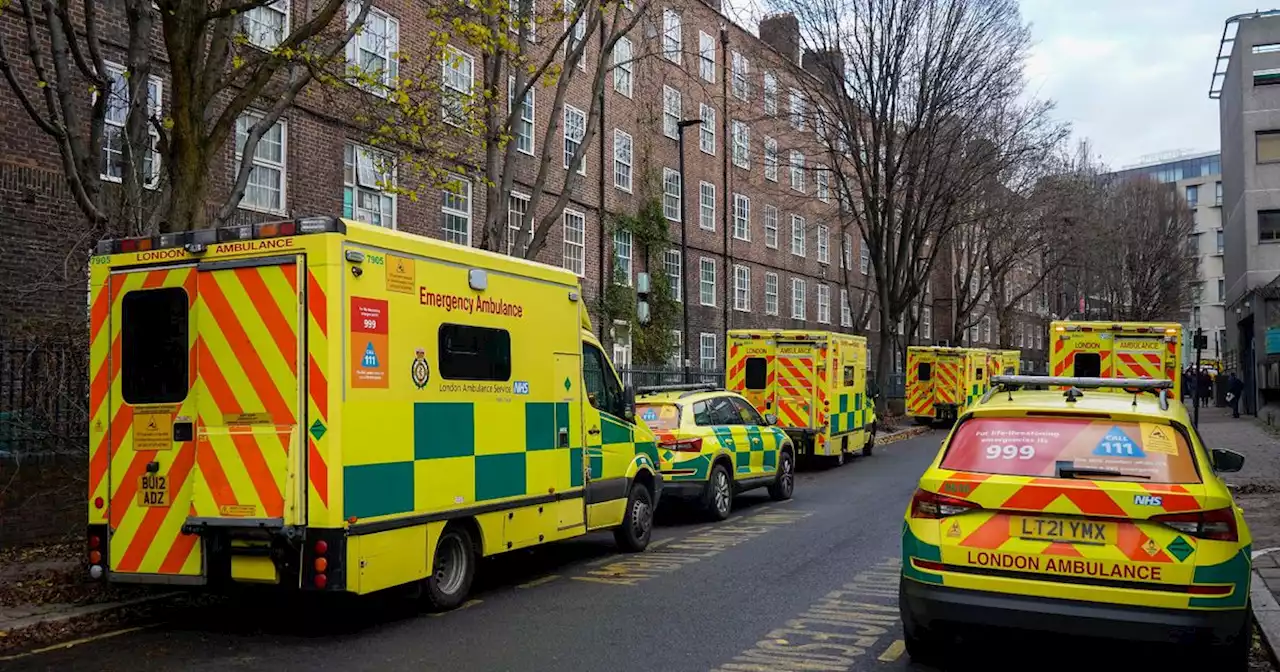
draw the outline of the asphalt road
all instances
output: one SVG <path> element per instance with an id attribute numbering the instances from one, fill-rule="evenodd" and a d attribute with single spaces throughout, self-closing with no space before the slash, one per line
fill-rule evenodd
<path id="1" fill-rule="evenodd" d="M 901 519 L 918 477 L 933 456 L 943 433 L 936 432 L 885 447 L 840 468 L 800 474 L 793 501 L 774 505 L 762 491 L 741 496 L 729 521 L 704 524 L 686 512 L 664 511 L 649 553 L 620 556 L 608 535 L 595 535 L 483 562 L 471 603 L 446 614 L 420 614 L 409 601 L 393 597 L 307 605 L 251 597 L 182 614 L 182 618 L 124 634 L 12 660 L 0 665 L 6 672 L 33 670 L 259 670 L 494 671 L 661 670 L 665 671 L 914 670 L 902 646 L 896 599 Z M 979 642 L 959 651 L 955 666 L 1002 669 L 1030 654 L 1044 670 L 1054 658 L 1101 669 L 1098 644 L 1059 642 L 1018 654 L 1008 647 L 1017 643 L 997 637 L 994 645 Z M 1137 662 L 1148 670 L 1160 661 L 1141 656 Z"/>

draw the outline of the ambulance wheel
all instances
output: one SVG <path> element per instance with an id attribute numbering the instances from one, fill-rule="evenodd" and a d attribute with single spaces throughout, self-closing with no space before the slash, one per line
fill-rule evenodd
<path id="1" fill-rule="evenodd" d="M 1253 623 L 1251 606 L 1247 603 L 1244 610 L 1245 616 L 1241 629 L 1231 641 L 1204 647 L 1191 656 L 1194 665 L 1225 672 L 1246 672 L 1250 666 L 1250 659 L 1253 640 Z"/>
<path id="2" fill-rule="evenodd" d="M 768 486 L 768 492 L 773 501 L 784 501 L 792 498 L 794 487 L 794 459 L 790 450 L 783 450 L 779 456 L 778 476 L 774 483 Z"/>
<path id="3" fill-rule="evenodd" d="M 712 469 L 704 496 L 704 509 L 714 521 L 722 521 L 728 518 L 731 512 L 734 493 L 734 485 L 728 469 L 721 463 L 716 463 Z"/>
<path id="4" fill-rule="evenodd" d="M 625 552 L 639 552 L 646 549 L 652 533 L 654 510 L 653 497 L 648 487 L 640 483 L 634 483 L 630 491 L 622 524 L 614 530 L 615 543 Z"/>
<path id="5" fill-rule="evenodd" d="M 929 426 L 933 424 L 933 418 L 926 416 L 917 416 L 913 418 L 915 424 L 921 426 Z"/>
<path id="6" fill-rule="evenodd" d="M 441 611 L 452 609 L 461 604 L 467 597 L 473 580 L 476 568 L 476 556 L 471 536 L 466 527 L 454 525 L 445 529 L 437 542 L 433 565 L 433 572 L 425 581 L 425 596 L 431 608 Z"/>
<path id="7" fill-rule="evenodd" d="M 903 624 L 904 642 L 907 653 L 913 662 L 927 665 L 939 661 L 941 652 L 936 635 L 927 631 L 915 620 L 914 616 L 907 607 L 902 595 L 902 590 L 900 586 L 900 616 Z"/>

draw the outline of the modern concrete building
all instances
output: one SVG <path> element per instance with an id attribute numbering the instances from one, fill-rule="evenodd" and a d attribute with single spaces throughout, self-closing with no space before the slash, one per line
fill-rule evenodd
<path id="1" fill-rule="evenodd" d="M 1192 212 L 1195 224 L 1194 229 L 1187 242 L 1187 254 L 1196 257 L 1198 272 L 1196 282 L 1192 289 L 1192 301 L 1184 325 L 1190 334 L 1197 328 L 1203 329 L 1207 340 L 1207 350 L 1202 353 L 1203 357 L 1220 358 L 1228 348 L 1225 315 L 1226 279 L 1224 267 L 1225 236 L 1222 223 L 1223 183 L 1219 152 L 1198 153 L 1168 152 L 1111 174 L 1120 180 L 1144 175 L 1164 184 L 1172 185 L 1186 201 Z M 1184 348 L 1184 365 L 1192 364 L 1196 355 L 1192 348 Z"/>
<path id="2" fill-rule="evenodd" d="M 1244 409 L 1251 413 L 1280 390 L 1280 304 L 1267 297 L 1276 293 L 1272 286 L 1280 273 L 1280 10 L 1232 16 L 1226 20 L 1210 88 L 1210 97 L 1219 100 L 1222 156 L 1225 290 L 1227 333 L 1226 366 L 1238 369 L 1245 381 Z"/>

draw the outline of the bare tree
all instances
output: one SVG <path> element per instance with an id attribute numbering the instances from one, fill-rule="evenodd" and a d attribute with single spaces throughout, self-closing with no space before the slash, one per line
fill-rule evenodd
<path id="1" fill-rule="evenodd" d="M 103 4 L 96 0 L 21 0 L 0 4 L 0 27 L 20 27 L 16 51 L 0 29 L 0 73 L 26 113 L 56 144 L 71 193 L 92 228 L 124 235 L 200 228 L 208 224 L 207 206 L 216 205 L 215 224 L 229 220 L 243 196 L 252 162 L 239 166 L 231 192 L 210 204 L 209 168 L 238 134 L 244 154 L 253 154 L 259 141 L 316 75 L 332 65 L 362 25 L 370 3 L 324 0 L 290 21 L 273 25 L 254 22 L 255 12 L 268 10 L 275 0 L 215 0 L 211 2 L 127 0 L 121 5 Z M 167 106 L 157 100 L 158 86 L 167 74 Z M 252 125 L 240 121 L 252 108 Z M 334 21 L 345 7 L 345 21 Z M 118 179 L 119 190 L 107 186 Z"/>
<path id="2" fill-rule="evenodd" d="M 1023 72 L 1031 37 L 1014 0 L 774 0 L 774 8 L 797 15 L 808 51 L 825 57 L 813 59 L 816 75 L 807 94 L 832 115 L 827 151 L 836 187 L 848 202 L 849 224 L 869 246 L 883 344 L 895 339 L 896 322 L 922 292 L 943 241 L 970 217 L 987 184 L 1008 182 L 1030 156 L 1043 156 L 1065 136 L 1065 128 L 1048 119 L 1049 104 L 1027 101 Z M 883 385 L 888 373 L 889 349 L 882 346 L 876 354 L 876 373 Z"/>
<path id="3" fill-rule="evenodd" d="M 559 220 L 579 182 L 589 146 L 599 131 L 602 109 L 599 102 L 609 75 L 621 67 L 630 78 L 641 46 L 627 38 L 633 53 L 614 53 L 620 41 L 631 33 L 648 12 L 649 1 L 553 2 L 550 7 L 536 6 L 533 0 L 481 0 L 437 6 L 428 10 L 439 29 L 431 33 L 427 42 L 438 46 L 439 54 L 422 59 L 422 68 L 406 77 L 396 94 L 363 117 L 372 121 L 373 142 L 399 154 L 402 182 L 397 189 L 415 195 L 422 190 L 448 188 L 462 175 L 478 178 L 487 186 L 485 221 L 476 246 L 534 258 L 545 245 L 548 232 Z M 570 157 L 558 150 L 564 105 L 572 90 L 584 87 L 590 95 L 580 125 L 574 120 L 579 142 Z M 506 199 L 524 162 L 537 162 L 531 178 L 521 189 L 530 195 L 519 232 L 524 241 L 511 241 Z M 472 88 L 463 92 L 440 79 L 440 64 L 470 58 L 462 54 L 479 54 L 479 73 Z M 541 125 L 523 120 L 523 102 L 527 99 L 553 113 L 541 116 Z M 533 159 L 521 155 L 518 139 L 522 134 L 543 151 Z"/>

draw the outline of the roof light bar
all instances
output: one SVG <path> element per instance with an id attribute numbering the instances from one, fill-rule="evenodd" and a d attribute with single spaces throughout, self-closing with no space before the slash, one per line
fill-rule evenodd
<path id="1" fill-rule="evenodd" d="M 722 389 L 718 386 L 713 384 L 702 383 L 700 384 L 675 384 L 665 385 L 643 386 L 637 388 L 637 394 L 649 394 L 661 392 L 676 391 L 712 391 Z"/>
<path id="2" fill-rule="evenodd" d="M 100 240 L 95 247 L 95 255 L 105 255 L 177 248 L 186 248 L 190 250 L 202 250 L 209 245 L 225 242 L 241 241 L 317 233 L 346 233 L 346 223 L 335 217 L 315 216 L 296 219 L 198 230 L 166 233 L 155 236 Z"/>
<path id="3" fill-rule="evenodd" d="M 1013 375 L 998 375 L 991 378 L 991 384 L 1014 388 L 1028 386 L 1058 386 L 1075 387 L 1081 389 L 1126 388 L 1149 391 L 1173 388 L 1173 381 L 1166 379 L 1151 379 L 1080 377 Z"/>

